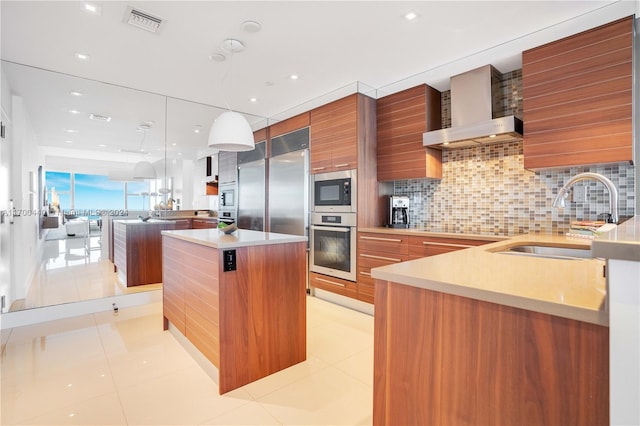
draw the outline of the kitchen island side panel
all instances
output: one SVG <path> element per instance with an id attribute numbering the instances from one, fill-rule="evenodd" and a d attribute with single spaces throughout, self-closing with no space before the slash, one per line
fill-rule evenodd
<path id="1" fill-rule="evenodd" d="M 220 393 L 224 393 L 303 361 L 306 357 L 306 242 L 243 247 L 236 248 L 237 260 L 237 271 L 220 272 Z"/>
<path id="2" fill-rule="evenodd" d="M 377 280 L 374 334 L 374 424 L 499 424 L 504 425 L 577 424 L 592 425 L 609 424 L 609 383 L 608 328 L 600 325 L 385 281 Z"/>

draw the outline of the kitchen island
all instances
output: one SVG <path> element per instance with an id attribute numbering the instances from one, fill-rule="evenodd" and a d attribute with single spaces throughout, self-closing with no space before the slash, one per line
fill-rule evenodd
<path id="1" fill-rule="evenodd" d="M 222 394 L 303 361 L 306 357 L 306 237 L 246 230 L 238 230 L 228 235 L 216 229 L 163 231 L 163 306 L 164 328 L 175 327 L 216 368 L 219 391 Z"/>
<path id="2" fill-rule="evenodd" d="M 137 219 L 130 219 L 126 220 L 113 220 L 113 255 L 114 269 L 122 283 L 128 287 L 159 283 L 163 282 L 161 261 L 162 257 L 162 244 L 161 231 L 175 229 L 175 222 L 156 219 L 151 219 L 144 221 Z"/>
<path id="3" fill-rule="evenodd" d="M 563 246 L 574 249 L 589 248 L 590 241 L 556 236 L 528 235 L 464 250 L 372 269 L 376 301 L 374 333 L 374 424 L 607 424 L 609 420 L 609 338 L 604 259 L 575 259 L 512 254 L 510 248 L 517 246 Z"/>

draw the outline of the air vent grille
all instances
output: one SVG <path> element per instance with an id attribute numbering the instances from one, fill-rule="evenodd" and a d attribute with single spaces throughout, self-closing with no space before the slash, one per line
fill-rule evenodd
<path id="1" fill-rule="evenodd" d="M 110 116 L 105 116 L 97 114 L 92 114 L 94 113 L 90 114 L 90 119 L 100 121 L 108 122 L 112 119 L 111 118 Z"/>
<path id="2" fill-rule="evenodd" d="M 125 14 L 124 21 L 125 22 L 131 25 L 145 30 L 151 32 L 156 33 L 161 29 L 161 25 L 164 21 L 163 19 L 152 15 L 147 12 L 129 6 Z"/>

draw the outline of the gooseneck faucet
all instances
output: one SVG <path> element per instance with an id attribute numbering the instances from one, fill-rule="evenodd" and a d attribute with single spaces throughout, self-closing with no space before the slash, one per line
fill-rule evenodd
<path id="1" fill-rule="evenodd" d="M 567 182 L 564 185 L 559 191 L 553 202 L 553 207 L 559 207 L 561 208 L 565 207 L 565 199 L 568 197 L 570 188 L 577 182 L 585 180 L 593 180 L 601 182 L 607 188 L 609 195 L 609 203 L 610 207 L 609 214 L 611 223 L 617 224 L 619 219 L 618 216 L 618 193 L 617 189 L 611 180 L 601 174 L 589 172 L 585 172 L 576 175 Z"/>

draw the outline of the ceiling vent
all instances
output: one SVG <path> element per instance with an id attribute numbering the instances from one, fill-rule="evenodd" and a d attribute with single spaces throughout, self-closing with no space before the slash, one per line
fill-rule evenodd
<path id="1" fill-rule="evenodd" d="M 154 16 L 147 12 L 128 6 L 124 17 L 123 22 L 127 23 L 131 25 L 145 30 L 150 32 L 155 33 L 159 32 L 164 21 L 164 19 Z"/>
<path id="2" fill-rule="evenodd" d="M 95 114 L 91 113 L 93 114 L 90 114 L 90 119 L 93 120 L 99 121 L 108 122 L 112 119 L 111 118 L 110 116 L 106 116 Z"/>

